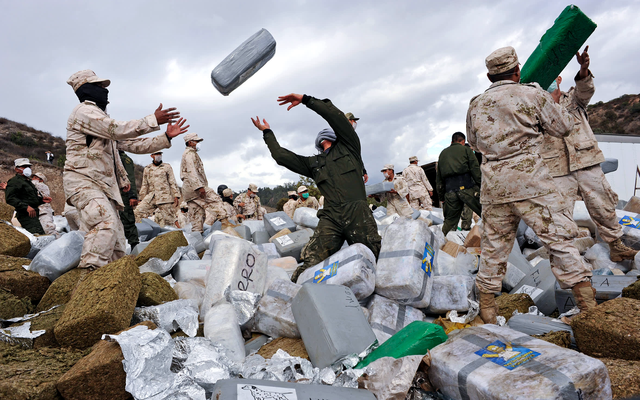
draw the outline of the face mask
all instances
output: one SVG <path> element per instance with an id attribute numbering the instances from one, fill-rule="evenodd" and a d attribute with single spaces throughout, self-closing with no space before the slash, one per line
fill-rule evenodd
<path id="1" fill-rule="evenodd" d="M 390 174 L 386 172 L 384 173 L 383 174 L 386 179 L 390 179 Z"/>
<path id="2" fill-rule="evenodd" d="M 154 163 L 157 164 L 163 163 L 162 162 L 162 156 L 154 156 L 153 159 Z"/>
<path id="3" fill-rule="evenodd" d="M 200 143 L 197 143 L 195 147 L 196 152 L 197 151 L 200 151 L 201 149 L 201 147 Z"/>
<path id="4" fill-rule="evenodd" d="M 252 192 L 249 196 L 250 198 L 254 198 L 255 196 L 254 192 L 253 194 Z"/>
<path id="5" fill-rule="evenodd" d="M 558 89 L 558 86 L 556 80 L 554 80 L 547 90 L 550 94 L 551 93 Z"/>
<path id="6" fill-rule="evenodd" d="M 303 199 L 308 199 L 309 195 L 309 193 L 303 193 L 302 196 Z"/>
<path id="7" fill-rule="evenodd" d="M 30 167 L 28 167 L 23 170 L 23 175 L 26 177 L 30 177 L 32 175 L 32 171 Z"/>
<path id="8" fill-rule="evenodd" d="M 352 124 L 353 129 L 355 130 L 357 126 L 357 122 L 355 121 L 353 121 Z"/>

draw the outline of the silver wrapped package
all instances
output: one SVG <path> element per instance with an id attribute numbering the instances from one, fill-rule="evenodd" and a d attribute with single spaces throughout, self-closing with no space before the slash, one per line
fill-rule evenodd
<path id="1" fill-rule="evenodd" d="M 224 302 L 220 302 L 209 309 L 205 315 L 204 322 L 204 336 L 213 342 L 221 345 L 228 350 L 228 354 L 230 359 L 235 362 L 242 363 L 245 357 L 245 352 L 244 341 L 235 309 L 231 304 Z"/>
<path id="2" fill-rule="evenodd" d="M 376 400 L 374 394 L 366 390 L 360 390 L 351 388 L 326 386 L 324 385 L 295 383 L 281 382 L 275 382 L 271 380 L 243 379 L 236 379 L 232 380 L 222 380 L 215 388 L 212 398 L 219 400 L 287 400 L 294 399 L 301 400 L 305 399 L 340 400 Z"/>
<path id="3" fill-rule="evenodd" d="M 405 305 L 401 305 L 394 301 L 378 295 L 374 294 L 371 299 L 367 308 L 369 316 L 368 320 L 380 345 L 400 330 L 415 321 L 421 321 L 425 318 L 423 312 L 418 309 Z"/>
<path id="4" fill-rule="evenodd" d="M 9 328 L 0 328 L 0 342 L 7 343 L 13 345 L 19 345 L 25 348 L 32 348 L 34 339 L 46 333 L 46 330 L 39 330 L 31 331 L 30 327 L 32 322 L 28 321 L 22 325 L 7 327 Z"/>
<path id="5" fill-rule="evenodd" d="M 395 300 L 401 304 L 410 305 L 417 308 L 423 308 L 428 307 L 433 283 L 431 279 L 434 265 L 436 261 L 439 249 L 434 247 L 435 241 L 434 235 L 425 222 L 418 220 L 411 220 L 404 218 L 399 218 L 387 228 L 382 244 L 377 264 L 375 292 L 385 297 Z"/>
<path id="6" fill-rule="evenodd" d="M 469 304 L 468 299 L 471 295 L 474 287 L 475 281 L 471 276 L 451 275 L 445 276 L 434 276 L 430 303 L 427 312 L 433 314 L 441 314 L 453 310 L 460 312 L 466 312 L 469 308 Z"/>
<path id="7" fill-rule="evenodd" d="M 294 215 L 293 220 L 295 224 L 309 228 L 314 229 L 318 226 L 319 219 L 317 216 L 317 210 L 311 208 L 305 207 L 299 207 L 294 211 Z"/>
<path id="8" fill-rule="evenodd" d="M 243 328 L 253 323 L 253 319 L 260 300 L 262 296 L 262 294 L 255 293 L 247 291 L 235 290 L 226 290 L 225 297 L 226 301 L 234 307 L 239 325 Z"/>
<path id="9" fill-rule="evenodd" d="M 196 301 L 180 299 L 155 306 L 145 307 L 136 307 L 133 316 L 134 322 L 138 322 L 147 320 L 152 321 L 159 327 L 169 332 L 174 332 L 179 328 L 190 337 L 194 337 L 197 333 L 198 325 L 198 306 Z"/>
<path id="10" fill-rule="evenodd" d="M 349 287 L 359 300 L 369 297 L 373 292 L 375 288 L 375 256 L 369 248 L 359 243 L 357 243 L 340 250 L 332 255 L 321 263 L 307 269 L 298 277 L 298 282 L 303 283 L 310 283 L 343 285 Z"/>
<path id="11" fill-rule="evenodd" d="M 201 316 L 205 316 L 209 309 L 218 302 L 223 301 L 226 290 L 237 290 L 248 291 L 259 294 L 263 294 L 267 273 L 267 256 L 255 248 L 250 242 L 237 238 L 224 238 L 213 241 L 211 249 L 212 255 L 211 266 L 205 278 L 206 288 L 201 310 Z"/>
<path id="12" fill-rule="evenodd" d="M 374 394 L 377 399 L 405 399 L 408 392 L 412 385 L 412 383 L 423 357 L 422 355 L 414 355 L 396 359 L 391 357 L 383 357 L 372 362 L 367 369 L 369 371 L 362 381 L 364 388 Z"/>
<path id="13" fill-rule="evenodd" d="M 140 273 L 151 272 L 157 273 L 161 276 L 166 276 L 170 274 L 173 267 L 181 260 L 184 255 L 189 253 L 193 248 L 190 244 L 189 246 L 184 246 L 178 247 L 171 257 L 167 261 L 163 261 L 162 259 L 154 257 L 150 258 L 147 262 L 139 267 Z"/>
<path id="14" fill-rule="evenodd" d="M 276 47 L 276 42 L 270 33 L 266 29 L 262 29 L 240 45 L 219 64 L 215 67 L 211 73 L 211 79 L 214 86 L 220 93 L 226 96 L 252 76 L 260 69 L 274 56 Z"/>
<path id="15" fill-rule="evenodd" d="M 197 254 L 206 250 L 207 247 L 203 240 L 202 233 L 198 232 L 183 232 L 185 237 L 190 245 L 195 249 L 195 253 Z"/>
<path id="16" fill-rule="evenodd" d="M 297 294 L 301 286 L 288 280 L 278 280 L 272 282 L 259 302 L 254 321 L 254 330 L 272 337 L 282 337 L 299 338 L 300 334 L 295 319 L 291 310 L 291 304 L 292 300 Z"/>
<path id="17" fill-rule="evenodd" d="M 84 232 L 78 231 L 73 231 L 62 236 L 61 238 L 54 241 L 38 252 L 29 266 L 29 270 L 37 272 L 53 281 L 66 272 L 74 268 L 79 264 L 84 240 Z"/>

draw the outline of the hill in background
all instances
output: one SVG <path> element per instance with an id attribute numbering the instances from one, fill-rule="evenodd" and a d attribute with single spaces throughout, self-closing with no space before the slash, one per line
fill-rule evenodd
<path id="1" fill-rule="evenodd" d="M 612 133 L 619 134 L 640 135 L 640 95 L 624 95 L 620 97 L 606 102 L 601 101 L 588 106 L 587 110 L 589 117 L 589 122 L 594 133 Z"/>

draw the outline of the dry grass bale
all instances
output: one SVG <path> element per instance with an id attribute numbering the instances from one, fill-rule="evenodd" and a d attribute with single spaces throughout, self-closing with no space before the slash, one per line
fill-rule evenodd
<path id="1" fill-rule="evenodd" d="M 19 298 L 8 291 L 0 288 L 0 319 L 8 319 L 17 317 L 21 317 L 26 314 L 32 313 L 35 308 L 28 297 Z"/>
<path id="2" fill-rule="evenodd" d="M 76 268 L 67 272 L 54 281 L 50 286 L 36 307 L 36 312 L 45 311 L 56 305 L 66 304 L 69 300 L 73 291 L 77 285 L 79 281 L 89 273 L 89 270 Z"/>
<path id="3" fill-rule="evenodd" d="M 585 312 L 582 312 L 573 318 L 571 324 L 578 349 L 585 354 L 595 357 L 605 357 L 632 360 L 640 360 L 640 300 L 621 297 L 607 301 Z"/>
<path id="4" fill-rule="evenodd" d="M 30 260 L 23 258 L 0 255 L 0 286 L 20 298 L 29 297 L 34 304 L 38 304 L 50 285 L 49 279 L 35 272 L 25 270 L 22 265 L 30 265 Z"/>
<path id="5" fill-rule="evenodd" d="M 102 340 L 92 347 L 92 352 L 80 360 L 57 381 L 57 389 L 65 399 L 84 400 L 107 400 L 130 399 L 131 395 L 125 390 L 126 375 L 122 364 L 124 357 L 120 347 L 117 342 L 111 342 Z M 151 329 L 156 329 L 156 325 L 150 321 L 145 321 L 134 326 L 144 325 Z"/>
<path id="6" fill-rule="evenodd" d="M 569 331 L 552 331 L 545 334 L 539 335 L 531 335 L 534 337 L 554 344 L 558 346 L 566 348 L 570 348 L 571 344 L 571 335 Z"/>
<path id="7" fill-rule="evenodd" d="M 0 223 L 0 254 L 17 257 L 24 257 L 28 255 L 31 248 L 30 239 L 13 227 L 4 223 Z"/>
<path id="8" fill-rule="evenodd" d="M 606 358 L 599 359 L 607 366 L 611 384 L 613 399 L 626 399 L 640 395 L 640 361 L 634 361 Z"/>
<path id="9" fill-rule="evenodd" d="M 178 247 L 188 246 L 188 242 L 185 237 L 182 231 L 173 231 L 154 238 L 149 244 L 135 259 L 135 263 L 140 266 L 147 262 L 151 257 L 159 258 L 166 262 L 173 255 Z"/>
<path id="10" fill-rule="evenodd" d="M 124 257 L 119 260 L 102 267 L 90 273 L 80 282 L 75 290 L 54 330 L 56 339 L 61 346 L 68 346 L 76 348 L 87 348 L 99 341 L 102 335 L 117 332 L 129 326 L 141 286 L 140 270 L 130 257 Z"/>
<path id="11" fill-rule="evenodd" d="M 640 300 L 640 280 L 637 280 L 636 282 L 631 285 L 630 285 L 623 289 L 622 293 L 622 297 L 630 298 L 638 300 Z"/>
<path id="12" fill-rule="evenodd" d="M 0 219 L 6 221 L 10 222 L 13 216 L 15 209 L 14 207 L 4 202 L 0 202 Z"/>
<path id="13" fill-rule="evenodd" d="M 496 298 L 496 302 L 499 308 L 499 315 L 503 316 L 508 321 L 512 316 L 514 311 L 517 310 L 521 313 L 528 313 L 529 307 L 534 306 L 535 304 L 529 295 L 524 293 L 514 294 L 505 294 L 507 293 L 501 295 Z"/>
<path id="14" fill-rule="evenodd" d="M 309 357 L 303 342 L 302 339 L 300 339 L 281 337 L 282 338 L 277 338 L 261 347 L 257 353 L 266 359 L 269 359 L 280 349 L 287 352 L 291 356 L 303 358 L 308 360 Z"/>
<path id="15" fill-rule="evenodd" d="M 153 272 L 141 273 L 141 288 L 137 302 L 137 307 L 153 306 L 174 300 L 178 300 L 178 296 L 169 283 L 159 275 Z"/>

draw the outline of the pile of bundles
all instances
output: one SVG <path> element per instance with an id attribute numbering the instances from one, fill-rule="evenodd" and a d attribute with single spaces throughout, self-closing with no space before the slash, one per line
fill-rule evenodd
<path id="1" fill-rule="evenodd" d="M 82 232 L 65 233 L 58 239 L 27 236 L 5 223 L 1 234 L 25 240 L 1 240 L 12 245 L 13 253 L 0 259 L 0 308 L 3 312 L 0 336 L 5 378 L 0 378 L 0 398 L 130 399 L 303 399 L 502 399 L 556 398 L 605 399 L 629 393 L 640 368 L 640 282 L 613 270 L 638 272 L 635 263 L 607 263 L 608 250 L 589 229 L 583 230 L 581 250 L 596 269 L 608 268 L 611 274 L 594 276 L 599 307 L 575 318 L 570 326 L 550 317 L 573 307 L 571 293 L 557 288 L 549 267 L 548 256 L 533 233 L 523 225 L 510 258 L 504 292 L 498 299 L 506 325 L 484 325 L 479 317 L 473 286 L 480 255 L 481 220 L 469 232 L 457 231 L 441 234 L 442 211 L 420 212 L 415 219 L 387 216 L 383 207 L 373 211 L 383 239 L 378 260 L 363 244 L 345 245 L 339 252 L 301 274 L 297 284 L 289 280 L 318 221 L 315 210 L 297 209 L 293 220 L 282 212 L 266 214 L 263 221 L 246 221 L 236 228 L 207 227 L 205 234 L 162 228 L 147 220 L 139 226 L 142 243 L 128 256 L 92 272 L 76 269 L 83 241 Z M 625 228 L 625 243 L 640 249 L 640 228 Z M 580 211 L 581 204 L 575 210 L 581 227 L 590 224 Z M 621 210 L 625 218 L 636 218 L 636 214 Z"/>

